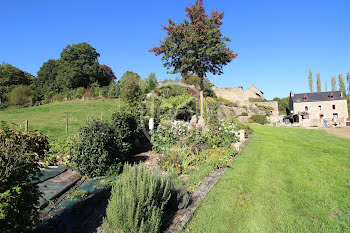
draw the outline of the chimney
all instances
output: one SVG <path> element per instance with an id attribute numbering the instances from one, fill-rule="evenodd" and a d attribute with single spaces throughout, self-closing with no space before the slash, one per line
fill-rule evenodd
<path id="1" fill-rule="evenodd" d="M 293 97 L 294 97 L 294 92 L 292 91 L 290 91 L 290 96 Z"/>

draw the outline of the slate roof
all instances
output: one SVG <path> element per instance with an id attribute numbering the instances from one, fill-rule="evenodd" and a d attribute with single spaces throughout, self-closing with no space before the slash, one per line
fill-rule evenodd
<path id="1" fill-rule="evenodd" d="M 294 102 L 298 103 L 299 102 L 312 102 L 325 101 L 342 100 L 346 99 L 345 95 L 340 92 L 342 91 L 331 91 L 329 92 L 319 92 L 305 93 L 293 94 L 295 95 L 291 97 L 293 101 Z M 332 97 L 333 94 L 333 99 Z"/>

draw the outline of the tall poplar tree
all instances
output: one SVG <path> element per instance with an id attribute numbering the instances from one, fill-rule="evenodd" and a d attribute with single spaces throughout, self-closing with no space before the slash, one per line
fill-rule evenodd
<path id="1" fill-rule="evenodd" d="M 319 71 L 316 75 L 317 79 L 317 92 L 321 92 L 321 85 L 320 74 Z"/>
<path id="2" fill-rule="evenodd" d="M 336 91 L 336 79 L 334 75 L 333 75 L 331 79 L 332 91 Z"/>
<path id="3" fill-rule="evenodd" d="M 327 92 L 328 91 L 327 88 L 327 80 L 325 80 L 325 91 Z"/>
<path id="4" fill-rule="evenodd" d="M 346 95 L 345 85 L 344 82 L 343 75 L 341 74 L 339 74 L 338 78 L 339 76 L 339 90 L 345 94 Z"/>
<path id="5" fill-rule="evenodd" d="M 350 72 L 347 72 L 347 82 L 348 88 L 347 91 L 348 89 L 348 94 L 350 94 Z"/>
<path id="6" fill-rule="evenodd" d="M 201 80 L 201 88 L 203 91 L 204 85 L 205 74 L 209 72 L 215 75 L 219 75 L 223 73 L 223 66 L 227 64 L 238 56 L 232 50 L 228 48 L 227 42 L 232 41 L 227 37 L 223 37 L 219 28 L 223 24 L 222 20 L 225 13 L 219 13 L 216 9 L 209 15 L 206 14 L 202 0 L 197 0 L 194 5 L 190 4 L 185 10 L 187 19 L 177 24 L 170 19 L 168 20 L 169 26 L 162 26 L 167 35 L 160 43 L 160 45 L 149 50 L 149 52 L 154 52 L 156 56 L 161 55 L 165 67 L 170 70 L 170 73 L 180 73 L 183 75 L 189 73 L 193 73 L 199 76 Z"/>
<path id="7" fill-rule="evenodd" d="M 310 92 L 313 92 L 313 82 L 312 71 L 310 68 L 308 78 Z"/>

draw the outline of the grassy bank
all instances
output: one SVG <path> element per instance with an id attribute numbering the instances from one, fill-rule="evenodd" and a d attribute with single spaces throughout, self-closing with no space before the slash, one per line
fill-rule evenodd
<path id="1" fill-rule="evenodd" d="M 279 128 L 255 126 L 255 133 L 251 142 L 236 159 L 233 170 L 229 168 L 213 189 L 204 200 L 187 227 L 186 232 L 350 232 L 350 201 L 349 197 L 350 185 L 350 141 L 332 136 L 321 130 L 311 130 Z"/>
<path id="2" fill-rule="evenodd" d="M 119 108 L 122 102 L 113 98 L 112 100 L 94 100 L 86 101 L 78 100 L 44 105 L 27 108 L 13 109 L 0 112 L 0 120 L 13 124 L 24 129 L 24 121 L 28 120 L 30 130 L 38 130 L 43 133 L 48 134 L 53 138 L 63 138 L 75 135 L 77 134 L 79 127 L 86 123 L 88 115 L 90 119 L 95 118 L 101 118 L 101 111 L 103 114 L 103 119 L 110 119 L 112 112 Z M 65 132 L 65 118 L 69 118 L 69 129 L 68 133 Z"/>

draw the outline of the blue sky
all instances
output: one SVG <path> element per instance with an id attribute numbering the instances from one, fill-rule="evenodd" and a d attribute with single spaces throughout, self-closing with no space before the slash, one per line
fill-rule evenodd
<path id="1" fill-rule="evenodd" d="M 312 69 L 314 74 L 320 71 L 323 89 L 326 79 L 330 90 L 331 75 L 350 72 L 350 1 L 295 0 L 263 1 L 257 0 L 253 1 L 203 0 L 208 14 L 213 8 L 225 12 L 222 28 L 222 34 L 232 39 L 230 46 L 239 56 L 224 68 L 224 74 L 220 76 L 207 75 L 218 87 L 247 86 L 253 83 L 264 92 L 268 99 L 287 96 L 292 89 L 295 93 L 308 91 L 308 69 Z M 165 0 L 145 0 L 123 1 L 101 0 L 97 1 L 79 0 L 69 1 L 27 0 L 0 0 L 0 62 L 9 63 L 35 75 L 43 63 L 51 58 L 57 59 L 65 45 L 86 42 L 90 44 L 101 54 L 99 62 L 110 66 L 118 78 L 127 70 L 139 73 L 141 77 L 146 77 L 152 71 L 160 78 L 175 77 L 180 75 L 169 75 L 163 66 L 160 58 L 147 51 L 157 45 L 164 35 L 159 24 L 167 24 L 167 19 L 171 18 L 176 22 L 182 21 L 185 16 L 184 8 L 195 1 Z"/>

